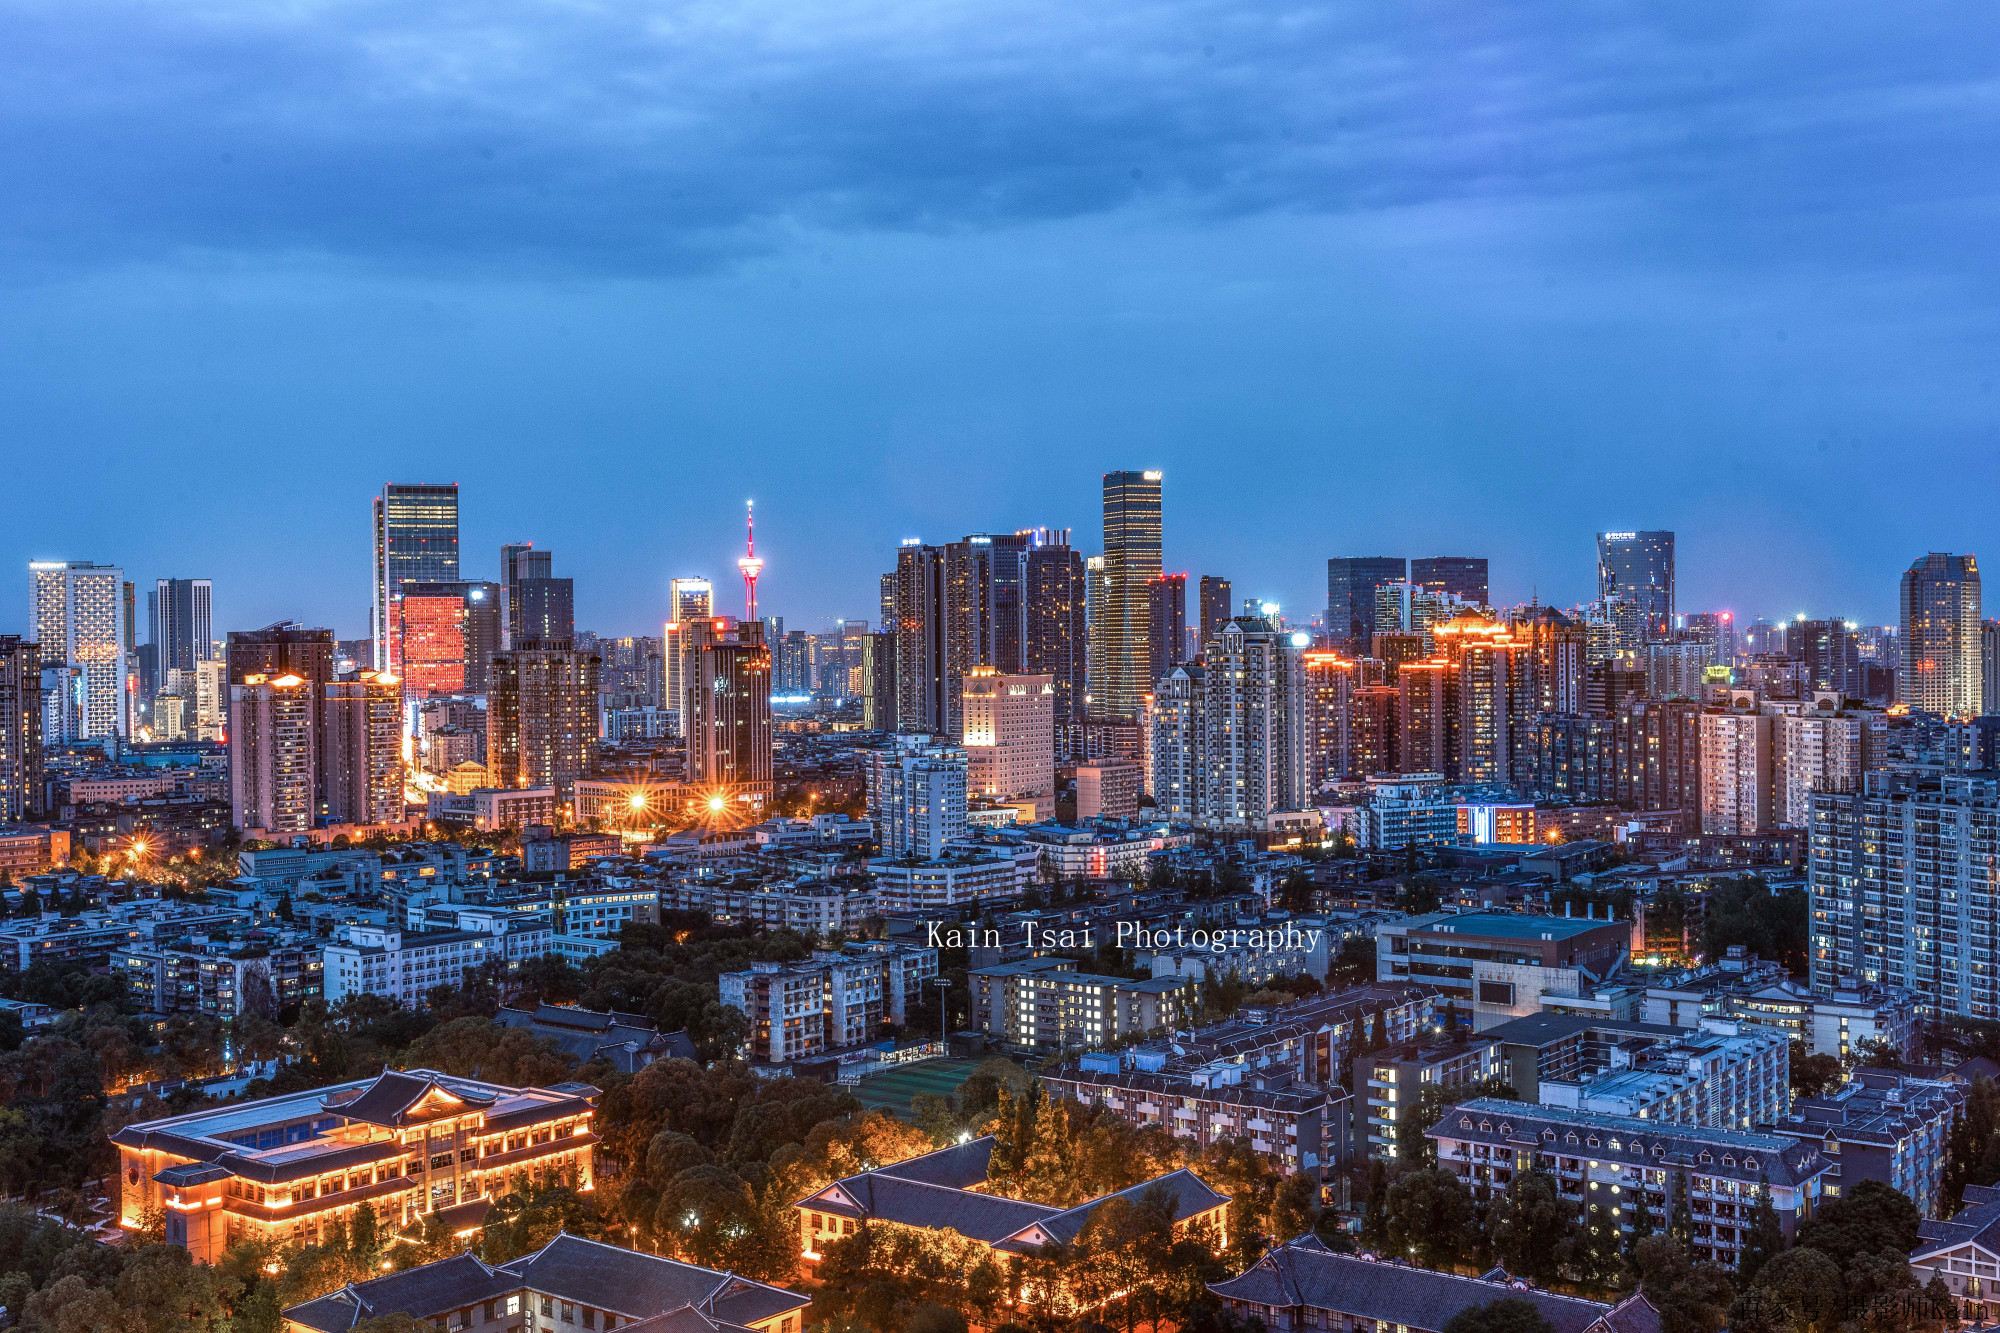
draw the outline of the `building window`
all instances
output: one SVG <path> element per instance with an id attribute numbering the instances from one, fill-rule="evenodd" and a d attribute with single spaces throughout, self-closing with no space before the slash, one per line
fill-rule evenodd
<path id="1" fill-rule="evenodd" d="M 571 1302 L 562 1302 L 560 1319 L 565 1323 L 575 1323 L 575 1308 Z"/>

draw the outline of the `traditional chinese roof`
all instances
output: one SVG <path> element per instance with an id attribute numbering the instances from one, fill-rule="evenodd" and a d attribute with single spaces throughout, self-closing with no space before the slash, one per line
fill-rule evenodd
<path id="1" fill-rule="evenodd" d="M 422 1123 L 493 1105 L 498 1096 L 460 1083 L 447 1087 L 440 1076 L 428 1071 L 404 1072 L 386 1069 L 359 1091 L 332 1093 L 322 1101 L 326 1109 L 347 1119 L 393 1128 Z"/>
<path id="2" fill-rule="evenodd" d="M 615 1311 L 635 1320 L 690 1305 L 720 1321 L 746 1325 L 805 1308 L 811 1299 L 769 1284 L 559 1232 L 544 1248 L 498 1267 L 499 1271 L 514 1274 L 520 1283 L 534 1290 Z"/>

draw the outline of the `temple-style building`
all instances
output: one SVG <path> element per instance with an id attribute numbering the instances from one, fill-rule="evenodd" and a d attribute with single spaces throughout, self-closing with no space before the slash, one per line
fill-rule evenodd
<path id="1" fill-rule="evenodd" d="M 581 1190 L 593 1187 L 592 1124 L 597 1088 L 578 1082 L 547 1088 L 514 1088 L 422 1070 L 386 1071 L 375 1078 L 131 1125 L 111 1136 L 120 1151 L 120 1221 L 135 1229 L 150 1209 L 163 1210 L 168 1241 L 184 1246 L 197 1262 L 213 1262 L 237 1239 L 248 1237 L 276 1243 L 314 1243 L 325 1225 L 367 1206 L 386 1228 L 401 1228 L 433 1216 L 468 1234 L 486 1214 L 488 1197 L 503 1193 L 514 1175 L 565 1172 Z"/>

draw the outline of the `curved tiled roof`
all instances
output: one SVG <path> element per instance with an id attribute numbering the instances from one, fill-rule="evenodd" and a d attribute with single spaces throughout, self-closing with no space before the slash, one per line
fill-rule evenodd
<path id="1" fill-rule="evenodd" d="M 691 1305 L 724 1321 L 746 1325 L 806 1307 L 811 1300 L 794 1292 L 742 1277 L 586 1239 L 561 1232 L 540 1250 L 498 1267 L 527 1287 L 612 1310 L 628 1318 L 641 1318 Z"/>
<path id="2" fill-rule="evenodd" d="M 441 1076 L 429 1071 L 405 1072 L 385 1069 L 373 1082 L 353 1093 L 342 1092 L 329 1095 L 322 1103 L 325 1108 L 346 1118 L 389 1128 L 396 1128 L 440 1117 L 413 1115 L 413 1109 L 434 1091 L 465 1107 L 476 1108 L 494 1105 L 497 1094 L 475 1090 L 462 1083 L 447 1087 Z M 441 1115 L 458 1113 L 446 1110 Z"/>

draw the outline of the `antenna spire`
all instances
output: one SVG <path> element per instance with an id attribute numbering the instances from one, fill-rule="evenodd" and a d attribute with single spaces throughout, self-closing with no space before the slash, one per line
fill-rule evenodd
<path id="1" fill-rule="evenodd" d="M 746 555 L 736 562 L 744 578 L 746 603 L 746 621 L 757 621 L 756 584 L 765 562 L 754 554 L 754 501 L 746 501 Z"/>

